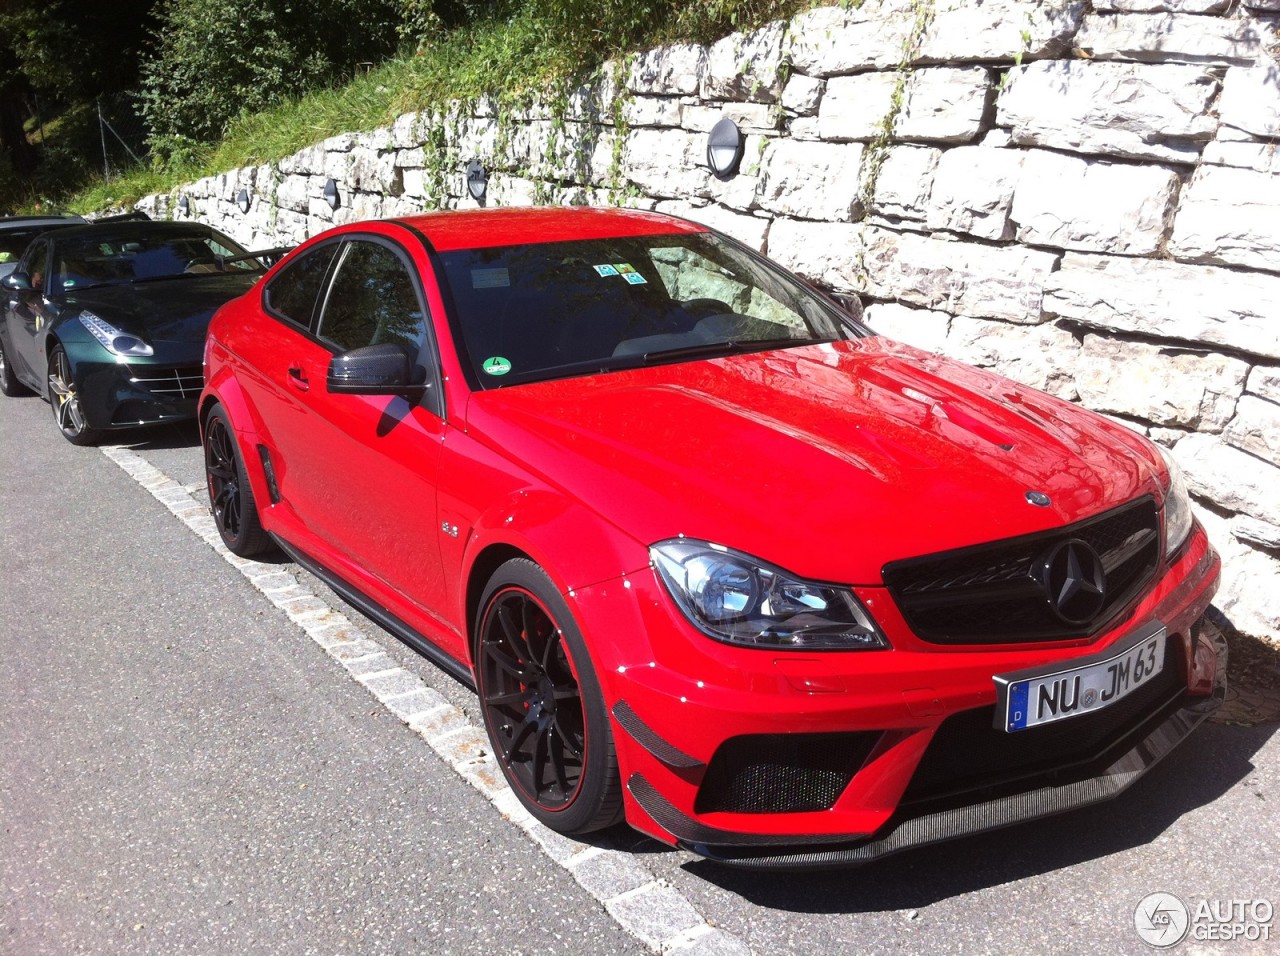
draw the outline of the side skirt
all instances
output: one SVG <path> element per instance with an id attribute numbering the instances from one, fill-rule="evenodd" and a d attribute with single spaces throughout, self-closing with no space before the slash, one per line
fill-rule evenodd
<path id="1" fill-rule="evenodd" d="M 470 669 L 443 651 L 407 624 L 331 571 L 272 532 L 272 539 L 291 559 L 321 580 L 346 601 L 374 622 L 388 631 L 413 650 L 430 661 L 466 687 L 475 690 L 476 686 Z"/>

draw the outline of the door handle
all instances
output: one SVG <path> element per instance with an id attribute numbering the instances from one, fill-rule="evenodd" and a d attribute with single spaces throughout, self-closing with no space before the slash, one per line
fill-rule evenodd
<path id="1" fill-rule="evenodd" d="M 298 366 L 293 366 L 288 369 L 288 375 L 290 384 L 301 391 L 307 391 L 309 388 L 309 382 L 302 368 Z"/>

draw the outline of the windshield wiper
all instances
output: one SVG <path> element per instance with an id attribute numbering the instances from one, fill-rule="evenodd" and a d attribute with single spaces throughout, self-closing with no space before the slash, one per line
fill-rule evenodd
<path id="1" fill-rule="evenodd" d="M 723 356 L 776 349 L 828 343 L 835 340 L 828 338 L 786 338 L 754 340 L 722 341 L 643 353 L 644 364 L 653 364 L 697 358 Z"/>

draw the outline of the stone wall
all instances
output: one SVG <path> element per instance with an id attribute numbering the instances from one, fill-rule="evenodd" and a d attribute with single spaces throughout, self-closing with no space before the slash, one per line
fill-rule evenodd
<path id="1" fill-rule="evenodd" d="M 188 196 L 191 213 L 254 247 L 297 242 L 338 222 L 471 205 L 460 170 L 477 158 L 491 171 L 487 204 L 623 203 L 685 216 L 722 230 L 839 293 L 859 293 L 871 325 L 885 334 L 974 363 L 1106 413 L 1174 449 L 1227 568 L 1217 604 L 1243 631 L 1274 638 L 1280 629 L 1280 51 L 1279 0 L 867 0 L 853 9 L 823 8 L 706 46 L 680 45 L 648 51 L 563 96 L 513 110 L 485 100 L 402 117 L 389 129 L 334 137 L 274 164 L 204 179 L 139 205 L 154 216 L 177 216 L 177 198 Z M 739 176 L 720 182 L 707 170 L 706 134 L 721 116 L 733 117 L 745 134 L 746 152 Z M 338 183 L 340 206 L 332 211 L 321 195 L 329 177 Z M 252 196 L 247 215 L 234 202 L 242 188 Z"/>

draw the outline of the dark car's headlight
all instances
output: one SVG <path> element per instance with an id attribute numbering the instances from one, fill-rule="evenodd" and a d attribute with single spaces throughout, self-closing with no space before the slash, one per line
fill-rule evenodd
<path id="1" fill-rule="evenodd" d="M 832 650 L 883 649 L 889 645 L 860 601 L 846 588 L 804 580 L 742 553 L 702 541 L 680 538 L 655 543 L 650 549 L 651 561 L 677 604 L 693 624 L 713 638 L 734 644 L 775 649 Z"/>
<path id="2" fill-rule="evenodd" d="M 95 314 L 86 310 L 79 315 L 79 321 L 106 349 L 116 355 L 130 357 L 145 357 L 154 355 L 153 347 L 138 337 L 122 332 Z"/>
<path id="3" fill-rule="evenodd" d="M 1162 447 L 1157 446 L 1169 471 L 1170 483 L 1165 495 L 1164 510 L 1165 550 L 1166 554 L 1171 554 L 1179 548 L 1186 539 L 1192 528 L 1194 522 L 1190 498 L 1182 471 L 1170 453 Z"/>

